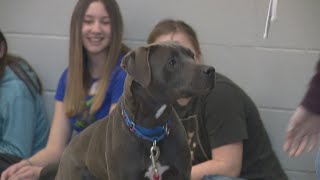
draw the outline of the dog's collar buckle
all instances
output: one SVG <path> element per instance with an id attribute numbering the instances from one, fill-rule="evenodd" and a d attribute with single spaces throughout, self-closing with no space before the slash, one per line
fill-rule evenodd
<path id="1" fill-rule="evenodd" d="M 132 121 L 126 121 L 127 126 L 128 126 L 131 131 L 134 129 L 135 125 L 136 124 Z M 123 117 L 125 120 L 128 119 L 127 113 L 125 112 L 123 108 L 122 109 L 121 113 Z"/>
<path id="2" fill-rule="evenodd" d="M 167 122 L 163 128 L 165 129 L 165 130 L 167 137 L 170 133 L 170 127 L 169 129 L 168 124 Z"/>

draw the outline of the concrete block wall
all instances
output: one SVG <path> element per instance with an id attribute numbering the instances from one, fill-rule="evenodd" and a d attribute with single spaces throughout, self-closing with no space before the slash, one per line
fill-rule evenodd
<path id="1" fill-rule="evenodd" d="M 278 19 L 271 24 L 269 37 L 266 41 L 262 39 L 269 0 L 203 0 L 199 1 L 189 0 L 118 0 L 125 23 L 125 42 L 132 48 L 144 44 L 148 34 L 156 23 L 162 18 L 176 18 L 185 20 L 197 30 L 206 63 L 215 66 L 216 70 L 228 76 L 243 88 L 253 99 L 258 106 L 265 125 L 270 136 L 274 148 L 282 164 L 291 180 L 315 180 L 314 165 L 315 152 L 303 155 L 297 158 L 289 158 L 282 150 L 285 129 L 290 116 L 300 101 L 314 72 L 314 66 L 319 56 L 320 48 L 320 0 L 279 0 L 278 9 Z M 31 63 L 39 74 L 43 82 L 45 90 L 44 95 L 50 117 L 52 117 L 54 106 L 54 94 L 60 74 L 68 64 L 68 31 L 71 14 L 77 0 L 29 0 L 25 1 L 17 0 L 0 0 L 0 27 L 8 39 L 11 52 L 21 55 Z"/>

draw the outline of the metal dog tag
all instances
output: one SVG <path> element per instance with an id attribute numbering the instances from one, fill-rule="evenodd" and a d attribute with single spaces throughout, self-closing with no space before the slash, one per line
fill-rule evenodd
<path id="1" fill-rule="evenodd" d="M 156 165 L 158 159 L 160 155 L 160 150 L 158 146 L 156 144 L 156 140 L 155 142 L 154 140 L 153 145 L 150 150 L 150 156 L 152 164 L 153 173 L 154 175 L 153 174 L 154 179 L 158 179 L 159 177 L 158 169 L 157 164 Z"/>
<path id="2" fill-rule="evenodd" d="M 150 157 L 152 161 L 152 165 L 155 165 L 160 155 L 160 150 L 158 146 L 154 145 L 153 145 L 150 150 Z"/>

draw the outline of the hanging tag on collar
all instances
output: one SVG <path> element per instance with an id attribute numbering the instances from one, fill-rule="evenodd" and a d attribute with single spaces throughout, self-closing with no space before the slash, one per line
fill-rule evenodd
<path id="1" fill-rule="evenodd" d="M 156 145 L 157 141 L 155 140 L 154 139 L 153 145 L 150 150 L 150 156 L 152 165 L 153 175 L 153 180 L 159 180 L 160 178 L 159 171 L 158 173 L 157 161 L 160 155 L 160 150 L 158 146 Z"/>

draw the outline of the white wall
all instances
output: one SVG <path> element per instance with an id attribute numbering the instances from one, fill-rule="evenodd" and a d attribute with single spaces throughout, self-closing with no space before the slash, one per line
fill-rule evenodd
<path id="1" fill-rule="evenodd" d="M 253 99 L 258 106 L 276 151 L 286 171 L 292 180 L 307 180 L 316 179 L 314 173 L 314 163 L 315 153 L 305 154 L 298 158 L 290 159 L 281 150 L 284 137 L 284 133 L 287 122 L 294 109 L 298 104 L 306 90 L 307 84 L 314 71 L 314 66 L 317 60 L 320 49 L 320 0 L 279 0 L 277 21 L 271 24 L 269 39 L 265 40 L 262 38 L 269 0 L 202 0 L 198 1 L 190 0 L 118 0 L 125 22 L 125 41 L 132 47 L 144 44 L 148 34 L 156 23 L 163 18 L 177 18 L 185 20 L 197 30 L 201 43 L 206 63 L 214 66 L 220 72 L 228 76 L 241 86 Z M 44 84 L 48 111 L 51 117 L 53 110 L 53 98 L 59 76 L 67 64 L 68 40 L 68 32 L 70 16 L 77 0 L 0 0 L 0 27 L 7 36 L 11 51 L 29 60 L 39 74 Z"/>

